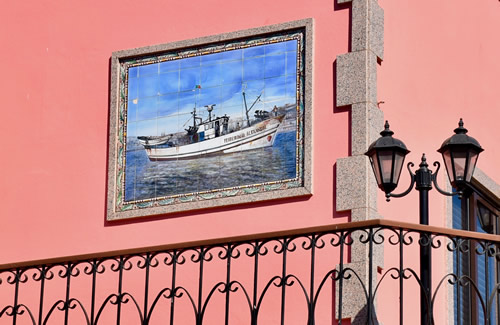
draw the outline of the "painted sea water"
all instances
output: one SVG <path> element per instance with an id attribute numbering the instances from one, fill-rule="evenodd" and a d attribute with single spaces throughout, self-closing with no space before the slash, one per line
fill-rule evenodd
<path id="1" fill-rule="evenodd" d="M 132 201 L 157 198 L 161 197 L 240 186 L 256 184 L 288 179 L 296 177 L 296 131 L 282 132 L 278 131 L 273 146 L 248 151 L 182 160 L 170 161 L 149 161 L 143 146 L 139 144 L 135 137 L 128 137 L 127 142 L 125 182 L 125 201 Z"/>

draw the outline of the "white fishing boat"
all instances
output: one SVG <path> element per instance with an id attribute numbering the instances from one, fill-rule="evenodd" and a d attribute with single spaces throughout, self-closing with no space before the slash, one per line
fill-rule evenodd
<path id="1" fill-rule="evenodd" d="M 192 113 L 193 125 L 188 127 L 185 134 L 173 134 L 161 136 L 139 136 L 138 140 L 144 147 L 149 159 L 153 161 L 166 160 L 188 159 L 208 155 L 237 152 L 272 146 L 278 129 L 285 115 L 278 115 L 278 110 L 275 106 L 272 112 L 260 110 L 255 112 L 255 120 L 250 120 L 248 113 L 259 99 L 259 95 L 250 108 L 246 108 L 246 120 L 240 121 L 244 128 L 238 123 L 230 129 L 229 124 L 230 117 L 226 115 L 212 118 L 213 105 L 206 105 L 209 116 L 204 122 L 197 114 L 195 106 Z"/>
<path id="2" fill-rule="evenodd" d="M 166 143 L 172 138 L 173 134 L 169 134 L 171 135 L 151 136 L 138 136 L 137 138 L 140 144 L 144 146 L 151 146 L 164 144 Z"/>

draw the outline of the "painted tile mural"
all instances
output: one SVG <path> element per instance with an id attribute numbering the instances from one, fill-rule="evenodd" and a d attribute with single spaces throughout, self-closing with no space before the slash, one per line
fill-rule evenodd
<path id="1" fill-rule="evenodd" d="M 120 62 L 120 88 L 122 93 L 119 104 L 121 120 L 119 136 L 117 208 L 123 210 L 183 203 L 300 186 L 302 182 L 303 156 L 303 76 L 303 32 L 293 32 L 199 47 L 141 58 L 125 59 Z"/>

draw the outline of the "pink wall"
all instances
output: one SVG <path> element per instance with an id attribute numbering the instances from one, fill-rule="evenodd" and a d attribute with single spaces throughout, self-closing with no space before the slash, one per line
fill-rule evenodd
<path id="1" fill-rule="evenodd" d="M 333 172 L 336 159 L 348 155 L 348 112 L 333 112 L 333 63 L 337 55 L 348 51 L 349 9 L 334 10 L 333 2 L 315 1 L 255 1 L 247 2 L 210 0 L 173 2 L 155 1 L 86 1 L 82 2 L 54 1 L 5 2 L 0 13 L 4 32 L 0 37 L 4 49 L 0 55 L 3 63 L 1 83 L 2 115 L 0 132 L 4 150 L 0 164 L 0 190 L 2 201 L 0 212 L 5 231 L 0 239 L 0 246 L 13 248 L 2 253 L 1 263 L 178 242 L 331 223 L 337 216 L 339 222 L 346 221 L 347 215 L 335 213 Z M 109 58 L 113 51 L 186 39 L 295 20 L 314 17 L 314 56 L 313 187 L 314 195 L 308 199 L 297 199 L 185 213 L 151 219 L 126 222 L 105 222 L 109 80 Z"/>
<path id="2" fill-rule="evenodd" d="M 441 155 L 436 152 L 444 140 L 451 136 L 459 118 L 463 118 L 470 135 L 477 139 L 485 150 L 480 156 L 477 166 L 491 178 L 500 184 L 498 165 L 500 158 L 498 147 L 498 121 L 500 117 L 500 105 L 498 99 L 498 86 L 500 82 L 500 44 L 497 40 L 500 27 L 500 9 L 498 1 L 482 1 L 477 3 L 469 1 L 399 1 L 379 0 L 385 12 L 385 58 L 378 70 L 378 100 L 386 102 L 380 106 L 391 125 L 396 137 L 404 141 L 411 153 L 406 157 L 418 165 L 422 153 L 426 153 L 428 164 L 437 160 L 442 163 Z M 379 199 L 379 208 L 384 216 L 418 223 L 418 193 L 410 197 L 389 203 Z M 430 194 L 431 205 L 435 214 L 444 215 L 444 197 L 433 190 Z M 409 184 L 408 172 L 403 169 L 400 192 Z M 444 226 L 443 218 L 431 217 L 431 224 Z M 440 181 L 441 187 L 445 188 L 446 172 L 442 168 Z M 405 207 L 415 207 L 414 212 Z"/>
<path id="3" fill-rule="evenodd" d="M 335 213 L 334 164 L 337 159 L 348 155 L 349 114 L 345 111 L 334 111 L 334 63 L 336 56 L 348 51 L 349 9 L 334 10 L 334 1 L 272 1 L 256 0 L 249 2 L 211 0 L 171 2 L 158 1 L 91 1 L 73 2 L 53 0 L 49 1 L 11 2 L 3 4 L 0 16 L 4 33 L 0 33 L 2 72 L 0 91 L 3 106 L 0 131 L 4 152 L 0 161 L 0 215 L 4 231 L 0 239 L 3 250 L 0 264 L 11 262 L 187 241 L 332 223 L 347 221 L 348 213 Z M 228 208 L 221 208 L 125 222 L 105 222 L 109 83 L 109 58 L 113 51 L 210 35 L 300 19 L 314 17 L 313 196 L 307 199 L 293 199 Z M 497 169 L 499 158 L 497 128 L 500 113 L 497 94 L 500 72 L 498 32 L 500 23 L 499 2 L 494 0 L 470 1 L 404 1 L 378 0 L 385 12 L 385 58 L 378 70 L 378 99 L 396 137 L 404 140 L 411 152 L 408 159 L 418 163 L 422 152 L 427 152 L 428 161 L 441 160 L 436 150 L 456 126 L 462 116 L 471 135 L 480 141 L 485 150 L 480 156 L 478 166 L 499 184 L 500 178 Z M 387 218 L 418 223 L 417 196 L 415 192 L 409 197 L 385 203 L 380 194 L 379 211 Z M 431 191 L 431 224 L 444 226 L 445 202 L 443 197 Z M 407 174 L 401 179 L 402 189 L 408 183 Z M 440 182 L 444 184 L 444 170 Z"/>
<path id="4" fill-rule="evenodd" d="M 500 183 L 498 167 L 500 159 L 498 128 L 500 113 L 498 94 L 500 79 L 500 43 L 497 38 L 500 27 L 500 2 L 488 0 L 484 1 L 404 1 L 378 0 L 385 13 L 385 58 L 378 70 L 378 100 L 386 102 L 380 106 L 391 125 L 396 137 L 404 141 L 411 153 L 407 157 L 407 161 L 413 161 L 417 168 L 421 156 L 425 151 L 430 167 L 435 160 L 442 162 L 441 155 L 436 151 L 445 139 L 452 135 L 459 118 L 463 118 L 470 135 L 477 139 L 485 150 L 480 156 L 477 166 L 496 182 Z M 396 220 L 418 223 L 418 192 L 414 191 L 409 197 L 394 199 L 387 203 L 379 192 L 379 211 L 384 217 Z M 446 198 L 433 190 L 429 193 L 430 201 L 430 225 L 446 226 Z M 445 324 L 448 316 L 446 292 L 442 291 L 438 299 L 439 312 L 435 312 L 436 324 Z M 405 302 L 409 305 L 418 306 L 417 286 L 406 286 Z M 433 267 L 435 274 L 443 274 L 446 263 L 444 254 L 434 253 Z M 418 323 L 419 307 L 405 309 L 405 324 Z M 379 315 L 385 323 L 393 324 L 394 308 L 383 305 Z M 392 290 L 386 286 L 380 294 L 392 302 L 399 295 L 396 285 Z M 396 193 L 404 191 L 409 183 L 408 171 L 403 170 L 403 175 Z M 397 264 L 390 249 L 386 249 L 386 267 Z M 446 171 L 441 168 L 439 182 L 444 189 L 447 181 Z M 413 267 L 418 270 L 418 252 L 413 256 L 407 256 L 407 261 L 414 261 Z M 436 276 L 432 285 L 437 285 Z"/>

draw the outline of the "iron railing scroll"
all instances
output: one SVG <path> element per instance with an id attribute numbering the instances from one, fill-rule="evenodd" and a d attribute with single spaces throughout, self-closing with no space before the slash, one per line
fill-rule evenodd
<path id="1" fill-rule="evenodd" d="M 418 323 L 418 319 L 410 320 L 405 314 L 419 302 L 407 297 L 418 297 L 421 283 L 416 256 L 420 246 L 429 247 L 433 252 L 433 257 L 443 263 L 432 262 L 438 268 L 432 272 L 434 286 L 426 299 L 431 325 L 438 319 L 447 319 L 456 324 L 463 324 L 461 307 L 466 299 L 471 318 L 482 316 L 485 325 L 499 324 L 499 303 L 500 289 L 498 269 L 500 261 L 500 238 L 490 235 L 381 220 L 372 220 L 311 228 L 149 248 L 4 265 L 0 266 L 0 323 L 43 325 L 48 324 L 184 324 L 308 324 L 342 324 L 342 319 L 350 318 L 353 324 L 376 324 L 385 317 L 384 322 L 404 324 Z M 351 251 L 355 246 L 365 248 L 367 268 L 355 268 L 349 259 Z M 473 265 L 484 263 L 486 281 L 478 286 L 478 271 Z M 385 265 L 381 265 L 375 254 L 383 246 L 385 253 Z M 352 314 L 353 304 L 359 304 L 361 312 Z M 383 313 L 383 306 L 391 306 L 391 313 Z M 447 309 L 452 311 L 446 318 L 441 311 Z"/>

